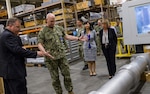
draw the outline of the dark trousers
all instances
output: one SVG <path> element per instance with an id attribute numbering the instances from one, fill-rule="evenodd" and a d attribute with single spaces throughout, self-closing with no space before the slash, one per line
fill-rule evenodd
<path id="1" fill-rule="evenodd" d="M 107 47 L 107 49 L 103 44 L 102 49 L 103 53 L 106 59 L 108 70 L 110 76 L 114 76 L 116 71 L 115 57 L 116 49 L 112 49 L 111 47 Z"/>
<path id="2" fill-rule="evenodd" d="M 21 79 L 4 79 L 4 84 L 5 94 L 27 94 L 26 80 L 25 78 Z"/>

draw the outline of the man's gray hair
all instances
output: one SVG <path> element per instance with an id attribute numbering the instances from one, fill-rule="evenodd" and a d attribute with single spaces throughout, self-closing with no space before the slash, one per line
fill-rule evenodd
<path id="1" fill-rule="evenodd" d="M 17 21 L 19 21 L 21 24 L 21 20 L 20 20 L 17 18 L 9 18 L 6 23 L 6 26 L 12 25 Z"/>
<path id="2" fill-rule="evenodd" d="M 50 17 L 54 17 L 55 19 L 55 15 L 51 13 L 49 13 L 46 15 L 46 19 L 48 19 Z"/>

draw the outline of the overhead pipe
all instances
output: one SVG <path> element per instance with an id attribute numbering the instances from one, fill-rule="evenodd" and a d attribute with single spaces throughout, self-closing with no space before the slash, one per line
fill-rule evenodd
<path id="1" fill-rule="evenodd" d="M 136 87 L 137 83 L 140 81 L 140 77 L 143 72 L 144 72 L 147 65 L 150 64 L 150 54 L 148 53 L 147 53 L 136 57 L 135 60 L 134 60 L 129 64 L 125 65 L 119 69 L 118 73 L 110 80 L 99 89 L 97 91 L 93 91 L 88 94 L 128 94 L 130 91 L 131 90 Z"/>

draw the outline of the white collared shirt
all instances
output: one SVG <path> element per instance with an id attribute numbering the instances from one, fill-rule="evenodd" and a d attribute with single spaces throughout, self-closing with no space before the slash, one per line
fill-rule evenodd
<path id="1" fill-rule="evenodd" d="M 108 44 L 109 43 L 108 34 L 108 30 L 106 31 L 103 30 L 102 43 L 103 44 Z"/>

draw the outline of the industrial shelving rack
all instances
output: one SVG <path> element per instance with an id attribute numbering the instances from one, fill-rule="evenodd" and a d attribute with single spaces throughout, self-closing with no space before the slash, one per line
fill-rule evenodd
<path id="1" fill-rule="evenodd" d="M 49 4 L 49 5 L 38 7 L 32 10 L 30 10 L 28 11 L 15 14 L 14 16 L 19 18 L 23 20 L 23 16 L 24 17 L 28 16 L 33 15 L 34 19 L 34 22 L 37 23 L 37 20 L 35 16 L 36 16 L 36 13 L 40 13 L 41 12 L 45 17 L 48 12 L 52 12 L 55 10 L 51 10 L 57 8 L 62 9 L 63 12 L 60 14 L 58 14 L 63 16 L 63 19 L 55 22 L 57 23 L 55 24 L 61 25 L 63 26 L 66 32 L 67 33 L 71 34 L 73 32 L 68 32 L 66 31 L 71 31 L 75 30 L 75 21 L 78 19 L 79 15 L 83 15 L 83 13 L 87 13 L 91 11 L 97 12 L 101 12 L 102 11 L 106 12 L 108 16 L 106 17 L 112 21 L 113 20 L 114 20 L 117 15 L 116 12 L 116 8 L 114 6 L 106 5 L 95 5 L 85 9 L 79 10 L 76 9 L 76 4 L 75 0 L 73 0 L 69 2 L 67 1 L 69 0 L 57 0 L 57 2 Z M 65 51 L 67 52 L 66 54 L 68 58 L 68 59 L 70 62 L 76 60 L 80 58 L 78 52 L 78 42 L 74 41 L 67 41 L 68 45 L 70 49 L 70 51 Z M 39 24 L 41 25 L 36 24 L 35 26 L 30 27 L 22 28 L 20 33 L 18 34 L 22 35 L 26 34 L 30 34 L 35 33 L 33 34 L 38 34 L 38 33 L 40 30 L 45 24 L 45 23 L 43 24 Z M 65 18 L 65 14 L 68 14 L 65 12 L 65 8 L 68 7 L 69 5 L 69 8 L 73 8 L 72 15 L 73 13 L 73 19 L 67 19 Z M 32 49 L 37 48 L 37 45 L 25 45 L 24 47 L 28 49 Z M 94 20 L 90 20 L 92 21 L 96 21 L 96 19 Z M 112 16 L 109 16 L 110 15 Z"/>
<path id="2" fill-rule="evenodd" d="M 45 17 L 48 12 L 52 12 L 55 10 L 51 10 L 57 8 L 62 9 L 63 12 L 58 15 L 61 15 L 63 16 L 63 19 L 55 22 L 57 23 L 55 24 L 61 25 L 63 26 L 66 32 L 67 33 L 68 33 L 67 31 L 71 29 L 72 31 L 75 30 L 75 24 L 74 26 L 75 21 L 77 18 L 75 12 L 72 12 L 72 13 L 74 17 L 73 18 L 75 19 L 69 19 L 65 18 L 65 15 L 68 13 L 65 13 L 65 8 L 69 6 L 70 6 L 74 7 L 75 3 L 73 0 L 71 1 L 73 2 L 68 2 L 64 0 L 60 0 L 60 1 L 50 4 L 49 5 L 36 8 L 34 10 L 30 10 L 26 12 L 23 12 L 15 14 L 14 16 L 19 18 L 23 20 L 23 16 L 24 17 L 28 16 L 33 15 L 35 24 L 36 22 L 36 17 L 35 17 L 36 15 L 34 14 L 41 12 L 42 12 L 42 15 L 43 13 Z M 67 41 L 68 47 L 70 48 L 69 52 L 67 49 L 66 51 L 66 55 L 69 62 L 71 62 L 80 58 L 79 56 L 78 47 L 78 42 L 76 41 Z M 33 34 L 37 34 L 40 30 L 45 24 L 40 24 L 42 25 L 36 25 L 31 27 L 23 28 L 22 28 L 20 33 L 19 34 L 21 35 L 35 33 Z M 28 49 L 32 49 L 37 48 L 37 45 L 25 45 L 24 47 Z"/>

